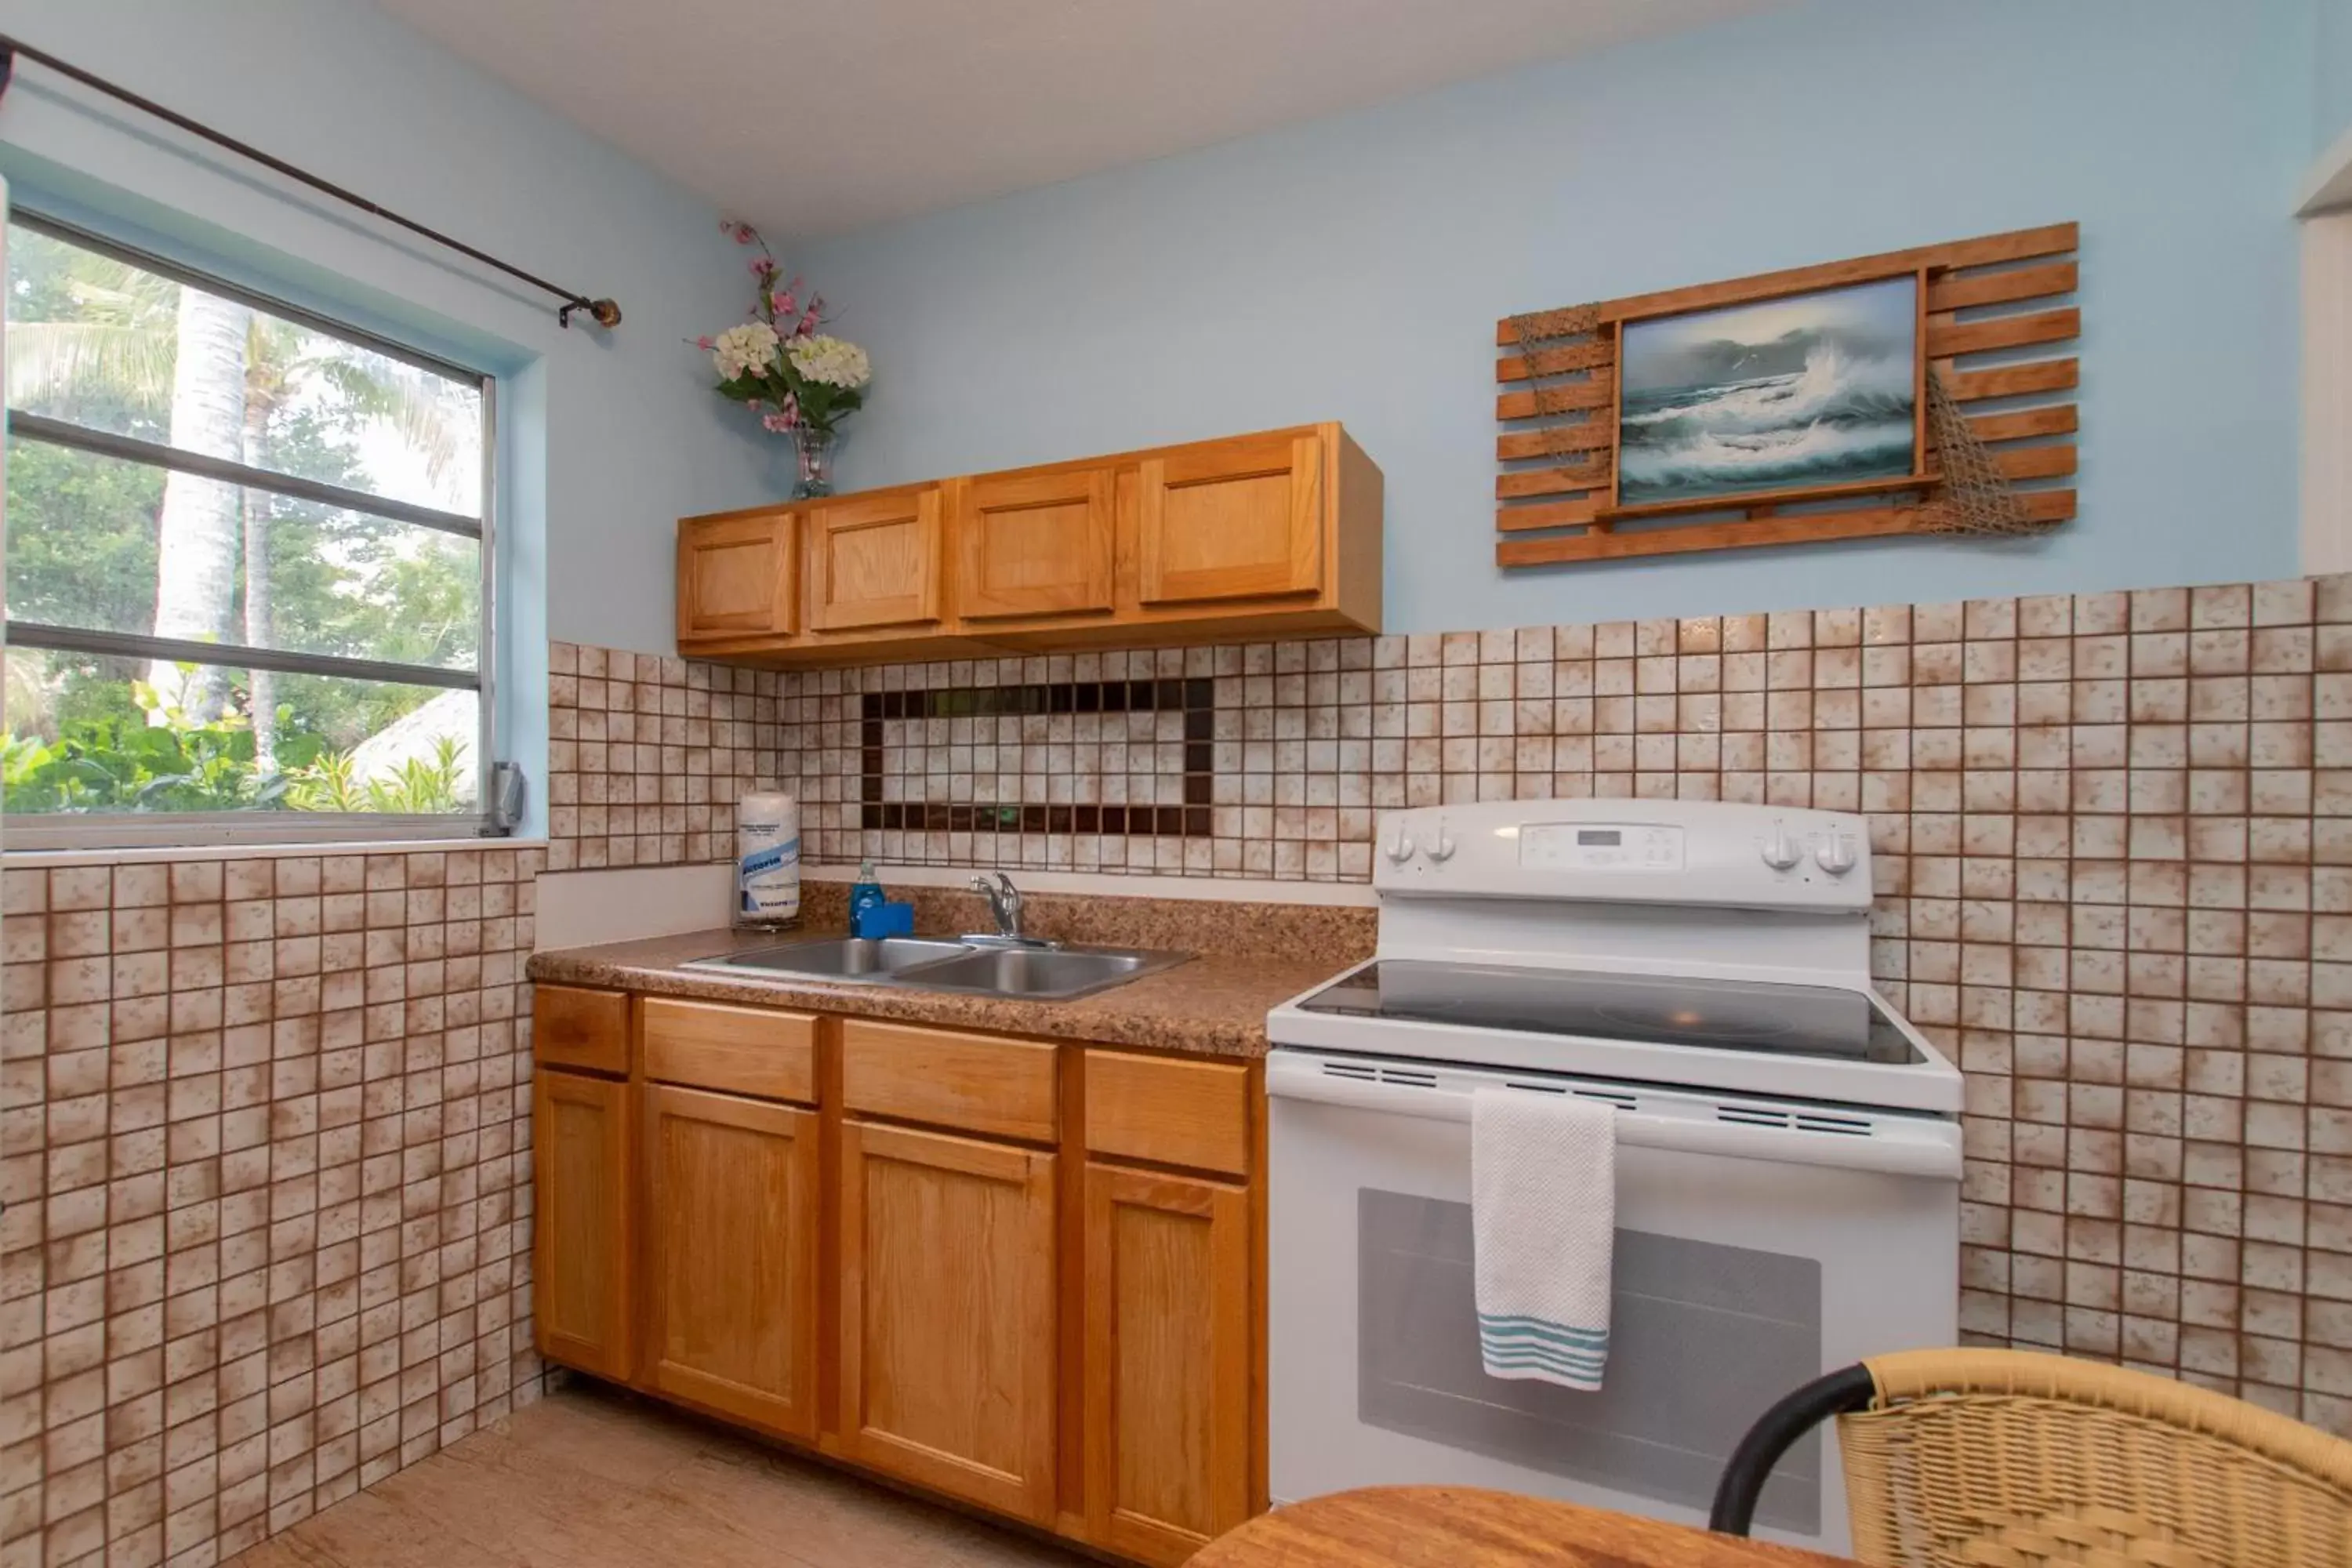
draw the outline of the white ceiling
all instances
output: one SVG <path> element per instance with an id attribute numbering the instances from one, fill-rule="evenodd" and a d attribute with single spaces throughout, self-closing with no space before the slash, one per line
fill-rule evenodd
<path id="1" fill-rule="evenodd" d="M 702 194 L 727 212 L 797 238 L 836 233 L 1175 153 L 1542 59 L 1774 7 L 1789 0 L 379 0 L 392 13 L 570 119 Z"/>

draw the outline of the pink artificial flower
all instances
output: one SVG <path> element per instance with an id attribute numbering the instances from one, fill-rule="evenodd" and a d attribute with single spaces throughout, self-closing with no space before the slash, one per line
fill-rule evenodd
<path id="1" fill-rule="evenodd" d="M 799 308 L 793 291 L 788 289 L 772 293 L 770 302 L 774 312 L 780 317 L 791 317 Z"/>
<path id="2" fill-rule="evenodd" d="M 765 428 L 773 433 L 785 433 L 793 428 L 794 421 L 792 416 L 782 413 L 772 413 L 763 416 L 762 423 Z"/>
<path id="3" fill-rule="evenodd" d="M 715 349 L 715 339 L 707 335 L 695 340 L 697 347 L 707 352 Z"/>
<path id="4" fill-rule="evenodd" d="M 754 243 L 758 237 L 757 231 L 750 225 L 735 220 L 721 218 L 719 225 L 720 232 L 730 233 L 736 244 L 748 245 Z"/>
<path id="5" fill-rule="evenodd" d="M 764 280 L 778 271 L 778 266 L 772 258 L 764 255 L 752 260 L 750 264 L 750 269 L 753 275 Z"/>
<path id="6" fill-rule="evenodd" d="M 796 337 L 806 337 L 814 335 L 821 320 L 817 305 L 813 303 L 797 323 L 793 335 Z"/>

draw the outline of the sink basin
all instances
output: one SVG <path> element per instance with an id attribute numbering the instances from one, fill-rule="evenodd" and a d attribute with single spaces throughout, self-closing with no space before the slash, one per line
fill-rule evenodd
<path id="1" fill-rule="evenodd" d="M 910 968 L 971 952 L 972 949 L 956 942 L 895 937 L 877 940 L 848 938 L 814 939 L 693 962 L 684 967 L 838 979 L 882 978 Z"/>
<path id="2" fill-rule="evenodd" d="M 864 984 L 1056 1000 L 1089 994 L 1186 961 L 1188 953 L 1099 948 L 1000 948 L 943 940 L 819 938 L 692 961 L 681 967 L 752 976 L 847 982 Z"/>
<path id="3" fill-rule="evenodd" d="M 1011 996 L 1061 999 L 1087 994 L 1184 961 L 1180 953 L 1092 949 L 977 949 L 967 955 L 926 965 L 918 973 L 906 976 L 906 983 L 929 989 L 973 992 Z"/>

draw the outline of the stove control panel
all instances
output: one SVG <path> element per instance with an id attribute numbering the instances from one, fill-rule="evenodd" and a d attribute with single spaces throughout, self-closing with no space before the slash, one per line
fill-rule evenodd
<path id="1" fill-rule="evenodd" d="M 1519 862 L 1524 867 L 1549 869 L 1621 870 L 1653 875 L 1672 875 L 1685 867 L 1684 830 L 1679 826 L 1652 823 L 1524 823 L 1518 837 Z"/>
<path id="2" fill-rule="evenodd" d="M 1381 893 L 1653 903 L 1853 913 L 1868 910 L 1872 895 L 1867 825 L 1856 815 L 1724 802 L 1613 799 L 1480 803 L 1384 813 L 1377 826 L 1372 880 Z"/>

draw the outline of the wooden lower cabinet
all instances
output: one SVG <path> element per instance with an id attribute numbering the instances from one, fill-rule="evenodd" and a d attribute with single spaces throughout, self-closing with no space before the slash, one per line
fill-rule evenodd
<path id="1" fill-rule="evenodd" d="M 536 1343 L 546 1359 L 725 1418 L 1141 1563 L 1171 1566 L 1265 1505 L 1261 1075 L 1242 1064 L 692 1001 L 547 985 L 535 1013 L 541 1061 L 532 1082 Z"/>
<path id="2" fill-rule="evenodd" d="M 654 1389 L 787 1436 L 814 1441 L 817 1432 L 819 1119 L 814 1111 L 735 1096 L 648 1083 L 640 1091 L 644 1099 L 646 1384 Z"/>
<path id="3" fill-rule="evenodd" d="M 630 1198 L 631 1136 L 628 1082 L 543 1068 L 535 1075 L 533 1093 L 534 1265 L 532 1300 L 538 1348 L 548 1358 L 609 1379 L 625 1380 L 632 1375 L 633 1205 Z"/>
<path id="4" fill-rule="evenodd" d="M 1086 1515 L 1088 1538 L 1109 1550 L 1155 1563 L 1174 1563 L 1251 1514 L 1251 1255 L 1248 1193 L 1240 1185 L 1089 1162 L 1085 1175 L 1086 1310 L 1084 1373 Z"/>
<path id="5" fill-rule="evenodd" d="M 1049 1525 L 1056 1513 L 1055 1156 L 1006 1144 L 851 1121 L 842 1125 L 840 1167 L 840 1436 L 845 1457 L 1033 1522 Z"/>

